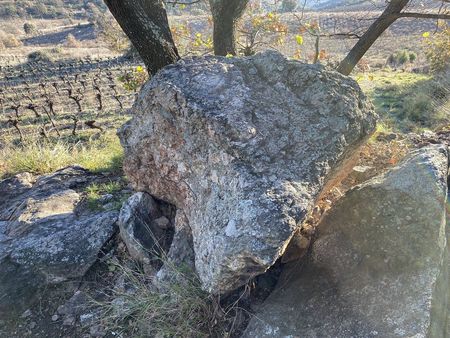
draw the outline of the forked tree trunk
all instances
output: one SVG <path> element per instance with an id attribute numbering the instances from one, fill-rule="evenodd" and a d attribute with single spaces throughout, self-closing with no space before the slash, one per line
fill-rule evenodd
<path id="1" fill-rule="evenodd" d="M 213 34 L 214 52 L 215 55 L 220 55 L 225 56 L 228 54 L 236 55 L 237 52 L 236 47 L 236 24 L 243 14 L 248 4 L 249 0 L 209 0 L 214 24 Z"/>
<path id="2" fill-rule="evenodd" d="M 137 50 L 145 64 L 149 73 L 154 74 L 160 69 L 175 62 L 180 58 L 171 33 L 168 21 L 166 10 L 162 0 L 104 0 L 104 1 L 119 24 Z"/>
<path id="3" fill-rule="evenodd" d="M 391 0 L 391 1 L 384 11 L 368 29 L 358 41 L 338 67 L 337 71 L 345 75 L 349 75 L 357 64 L 373 44 L 386 29 L 398 18 L 400 13 L 408 3 L 411 0 Z"/>

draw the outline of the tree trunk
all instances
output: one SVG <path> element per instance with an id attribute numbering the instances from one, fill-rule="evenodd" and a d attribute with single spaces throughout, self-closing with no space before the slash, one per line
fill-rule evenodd
<path id="1" fill-rule="evenodd" d="M 138 52 L 145 64 L 149 73 L 154 74 L 160 69 L 175 62 L 180 58 L 171 33 L 168 21 L 166 10 L 162 0 L 104 0 L 111 12 Z"/>
<path id="2" fill-rule="evenodd" d="M 318 33 L 315 37 L 315 52 L 313 62 L 314 64 L 318 62 L 319 61 L 320 51 L 320 47 L 319 49 L 320 43 L 320 34 Z"/>
<path id="3" fill-rule="evenodd" d="M 228 54 L 236 55 L 236 43 L 235 24 L 234 19 L 230 17 L 225 17 L 219 16 L 214 18 L 214 28 L 213 32 L 214 52 L 215 55 L 220 55 L 225 56 Z"/>
<path id="4" fill-rule="evenodd" d="M 357 64 L 377 39 L 399 16 L 398 14 L 402 11 L 404 7 L 408 4 L 409 0 L 392 0 L 383 12 L 368 29 L 358 41 L 338 67 L 337 71 L 345 75 L 349 75 Z"/>
<path id="5" fill-rule="evenodd" d="M 214 26 L 213 36 L 214 50 L 215 55 L 220 55 L 225 56 L 228 54 L 236 55 L 236 24 L 244 12 L 249 0 L 209 0 L 210 5 L 213 18 Z"/>

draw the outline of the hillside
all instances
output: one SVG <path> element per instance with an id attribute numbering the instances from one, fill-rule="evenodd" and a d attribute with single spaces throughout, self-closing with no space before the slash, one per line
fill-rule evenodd
<path id="1" fill-rule="evenodd" d="M 4 19 L 17 18 L 46 19 L 65 18 L 69 17 L 81 19 L 86 18 L 96 9 L 105 10 L 107 9 L 102 0 L 41 0 L 37 1 L 17 0 L 0 0 L 0 18 Z"/>

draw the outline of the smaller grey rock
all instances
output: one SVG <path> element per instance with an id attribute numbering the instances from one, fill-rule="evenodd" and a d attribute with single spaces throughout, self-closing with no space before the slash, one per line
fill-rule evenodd
<path id="1" fill-rule="evenodd" d="M 152 257 L 162 249 L 168 249 L 173 235 L 170 230 L 173 229 L 173 224 L 167 216 L 171 217 L 172 210 L 167 206 L 160 204 L 164 202 L 158 202 L 148 194 L 143 192 L 138 192 L 131 196 L 123 205 L 120 212 L 118 222 L 121 237 L 125 244 L 131 256 L 136 260 L 145 264 L 150 264 Z"/>
<path id="2" fill-rule="evenodd" d="M 51 320 L 55 322 L 56 321 L 60 318 L 59 317 L 57 314 L 54 314 L 51 318 Z"/>
<path id="3" fill-rule="evenodd" d="M 155 220 L 154 221 L 157 226 L 162 229 L 168 229 L 170 226 L 170 221 L 167 217 L 163 216 Z"/>
<path id="4" fill-rule="evenodd" d="M 103 210 L 110 211 L 116 209 L 116 207 L 115 203 L 111 202 L 107 203 L 103 205 Z"/>
<path id="5" fill-rule="evenodd" d="M 29 309 L 24 312 L 23 313 L 21 316 L 21 318 L 25 318 L 23 319 L 30 317 L 32 315 L 32 311 Z"/>
<path id="6" fill-rule="evenodd" d="M 104 327 L 98 324 L 96 325 L 94 325 L 89 328 L 89 332 L 92 337 L 103 337 L 106 335 L 106 331 Z"/>
<path id="7" fill-rule="evenodd" d="M 357 172 L 358 173 L 364 173 L 373 168 L 374 167 L 366 166 L 355 166 L 354 168 L 353 166 L 353 171 Z"/>
<path id="8" fill-rule="evenodd" d="M 74 326 L 76 321 L 76 318 L 72 316 L 69 316 L 64 318 L 63 323 L 62 325 L 65 326 Z"/>
<path id="9" fill-rule="evenodd" d="M 386 142 L 390 142 L 398 138 L 399 137 L 398 134 L 394 133 L 385 133 L 381 132 L 377 137 L 378 142 L 379 141 Z"/>
<path id="10" fill-rule="evenodd" d="M 80 323 L 82 327 L 87 327 L 97 321 L 100 315 L 98 312 L 89 312 L 80 315 Z"/>
<path id="11" fill-rule="evenodd" d="M 89 301 L 88 297 L 84 292 L 80 291 L 76 291 L 72 297 L 64 304 L 59 306 L 57 310 L 57 313 L 61 315 L 70 316 L 74 316 L 78 315 L 82 312 L 88 307 L 88 303 Z"/>
<path id="12" fill-rule="evenodd" d="M 106 194 L 99 197 L 98 202 L 103 204 L 111 201 L 114 197 L 114 195 L 110 194 Z"/>
<path id="13" fill-rule="evenodd" d="M 111 305 L 114 313 L 118 316 L 123 316 L 124 313 L 128 313 L 130 309 L 129 309 L 128 305 L 123 297 L 119 297 L 117 298 L 116 298 L 111 301 Z"/>
<path id="14" fill-rule="evenodd" d="M 356 166 L 351 170 L 353 170 L 353 174 L 357 182 L 363 182 L 370 178 L 370 177 L 375 170 L 376 169 L 370 166 Z"/>

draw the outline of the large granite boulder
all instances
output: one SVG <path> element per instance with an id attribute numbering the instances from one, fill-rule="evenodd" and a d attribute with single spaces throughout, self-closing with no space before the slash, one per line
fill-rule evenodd
<path id="1" fill-rule="evenodd" d="M 177 219 L 184 219 L 183 224 L 177 224 L 173 248 L 180 248 L 178 241 L 188 243 L 186 236 L 192 236 L 196 270 L 206 290 L 219 293 L 231 290 L 268 269 L 282 254 L 292 235 L 308 214 L 321 191 L 346 158 L 374 131 L 375 119 L 372 109 L 355 81 L 318 65 L 310 65 L 287 59 L 273 51 L 246 58 L 209 57 L 186 59 L 163 69 L 144 86 L 132 110 L 133 117 L 119 132 L 125 151 L 124 170 L 137 191 L 146 191 L 157 198 L 177 206 Z"/>
<path id="2" fill-rule="evenodd" d="M 31 306 L 41 290 L 49 286 L 82 277 L 96 260 L 101 247 L 114 233 L 116 228 L 115 223 L 118 215 L 118 211 L 93 211 L 83 205 L 81 194 L 83 188 L 95 180 L 95 176 L 80 167 L 69 167 L 53 174 L 36 177 L 27 173 L 0 181 L 0 318 L 11 317 Z"/>
<path id="3" fill-rule="evenodd" d="M 445 147 L 434 146 L 417 151 L 403 163 L 389 172 L 351 190 L 334 206 L 318 225 L 318 237 L 306 262 L 291 263 L 285 267 L 276 288 L 251 320 L 244 337 L 335 337 L 339 338 L 354 337 L 437 337 L 449 337 L 445 330 L 448 307 L 449 278 L 448 273 L 448 252 L 446 246 L 446 210 L 448 155 Z"/>

